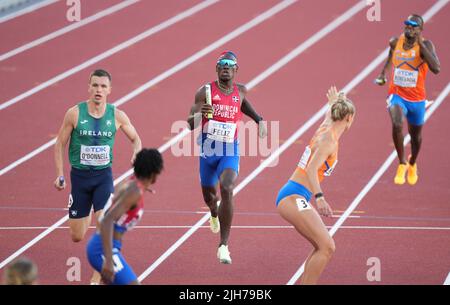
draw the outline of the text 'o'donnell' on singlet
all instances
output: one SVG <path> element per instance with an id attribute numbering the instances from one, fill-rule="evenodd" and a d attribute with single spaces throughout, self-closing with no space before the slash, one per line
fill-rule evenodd
<path id="1" fill-rule="evenodd" d="M 87 102 L 82 102 L 78 104 L 79 113 L 77 126 L 72 130 L 69 147 L 69 159 L 72 167 L 83 170 L 92 169 L 99 170 L 112 166 L 113 157 L 112 153 L 113 149 L 116 131 L 115 118 L 115 106 L 106 103 L 106 109 L 103 117 L 97 119 L 91 116 L 88 111 Z"/>

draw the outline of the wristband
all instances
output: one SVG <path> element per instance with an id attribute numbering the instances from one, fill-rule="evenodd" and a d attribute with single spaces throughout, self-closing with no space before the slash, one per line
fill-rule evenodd
<path id="1" fill-rule="evenodd" d="M 314 195 L 314 196 L 316 200 L 324 197 L 324 194 L 321 192 L 317 193 Z"/>

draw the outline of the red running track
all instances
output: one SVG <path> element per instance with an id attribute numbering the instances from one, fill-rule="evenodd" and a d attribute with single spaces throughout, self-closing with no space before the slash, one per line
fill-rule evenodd
<path id="1" fill-rule="evenodd" d="M 7 52 L 20 46 L 71 24 L 67 17 L 67 12 L 69 8 L 64 1 L 59 1 L 51 5 L 46 6 L 37 10 L 10 20 L 0 25 L 0 37 L 2 37 L 2 43 L 0 47 L 0 54 Z M 84 19 L 120 2 L 119 0 L 99 0 L 97 1 L 85 1 L 81 7 L 81 18 Z M 29 26 L 31 25 L 40 25 L 38 26 Z"/>
<path id="2" fill-rule="evenodd" d="M 337 250 L 321 279 L 322 284 L 374 284 L 366 279 L 369 257 L 379 257 L 381 264 L 381 284 L 442 284 L 450 268 L 449 228 L 450 216 L 443 199 L 449 194 L 445 173 L 449 166 L 435 157 L 450 144 L 440 141 L 440 131 L 449 127 L 446 118 L 450 111 L 445 101 L 425 125 L 423 149 L 419 159 L 420 179 L 416 186 L 395 186 L 392 182 L 395 166 L 391 166 L 360 204 L 353 215 L 335 235 Z M 199 229 L 144 280 L 144 284 L 286 284 L 307 256 L 312 247 L 276 214 L 274 199 L 279 189 L 290 175 L 306 143 L 314 131 L 317 123 L 282 154 L 276 167 L 267 168 L 236 196 L 233 226 L 230 243 L 233 265 L 219 265 L 215 256 L 218 240 L 207 228 Z M 402 9 L 407 4 L 415 12 L 424 14 L 436 1 L 408 1 L 382 2 L 382 22 L 367 22 L 365 8 L 250 91 L 249 98 L 267 121 L 280 121 L 280 138 L 283 142 L 324 104 L 324 94 L 329 85 L 345 86 L 385 48 L 390 37 L 402 32 L 401 20 L 409 14 Z M 358 2 L 346 0 L 320 7 L 316 1 L 299 1 L 252 29 L 121 106 L 131 118 L 146 146 L 158 147 L 174 135 L 170 129 L 174 121 L 185 119 L 196 89 L 205 82 L 214 79 L 214 59 L 223 48 L 238 52 L 240 67 L 237 81 L 246 83 Z M 225 18 L 223 13 L 231 3 L 220 2 L 99 63 L 112 71 L 114 79 L 114 101 L 271 7 L 278 2 L 253 0 L 243 3 L 231 18 Z M 146 269 L 203 216 L 205 211 L 198 182 L 198 161 L 196 157 L 174 157 L 170 150 L 164 153 L 166 168 L 156 186 L 158 195 L 146 197 L 146 212 L 140 226 L 163 226 L 167 228 L 138 228 L 125 236 L 124 255 L 138 275 Z M 379 66 L 349 93 L 357 106 L 357 116 L 351 131 L 342 138 L 338 168 L 323 186 L 335 211 L 344 211 L 371 178 L 392 151 L 389 120 L 385 106 L 386 88 L 375 87 L 372 82 L 379 70 Z M 51 148 L 0 177 L 0 241 L 0 260 L 4 260 L 40 233 L 43 229 L 12 229 L 12 227 L 48 227 L 67 214 L 64 209 L 68 191 L 60 193 L 53 190 L 54 168 Z M 34 59 L 28 62 L 19 55 L 8 63 L 29 70 L 22 85 L 16 73 L 5 89 L 4 99 L 20 94 L 36 81 L 48 78 L 195 4 L 183 1 L 183 7 L 171 5 L 160 8 L 165 12 L 159 20 L 144 20 L 141 11 L 157 3 L 145 0 L 114 15 L 27 52 L 27 56 Z M 57 131 L 66 108 L 85 97 L 86 69 L 47 89 L 1 112 L 2 142 L 11 144 L 2 146 L 0 162 L 2 168 L 51 139 Z M 68 257 L 79 257 L 82 264 L 82 283 L 87 283 L 91 272 L 85 256 L 85 242 L 73 245 L 65 227 L 54 231 L 23 253 L 39 263 L 41 283 L 69 284 L 66 278 Z M 435 43 L 443 67 L 448 66 L 449 46 L 442 31 L 447 27 L 450 11 L 448 4 L 427 23 L 424 35 Z M 119 136 L 116 143 L 114 171 L 115 179 L 128 169 L 131 148 L 123 136 Z M 448 83 L 449 72 L 444 69 L 438 76 L 430 74 L 427 82 L 429 99 L 435 99 Z M 54 63 L 43 65 L 40 51 L 52 47 L 58 50 L 74 49 L 72 57 L 56 59 Z M 263 156 L 242 157 L 239 183 L 258 166 Z M 0 29 L 26 24 L 47 10 L 43 9 L 1 25 Z M 96 29 L 102 23 L 108 25 L 102 43 L 95 43 Z M 79 43 L 81 38 L 93 41 L 92 50 Z M 324 220 L 331 227 L 337 218 Z M 40 110 L 45 107 L 45 115 L 38 115 Z M 9 61 L 0 63 L 1 69 Z M 267 228 L 261 226 L 283 226 Z"/>

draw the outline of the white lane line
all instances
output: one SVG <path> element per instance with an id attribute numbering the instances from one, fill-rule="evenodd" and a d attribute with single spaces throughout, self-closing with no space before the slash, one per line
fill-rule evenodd
<path id="1" fill-rule="evenodd" d="M 150 274 L 193 234 L 209 219 L 210 213 L 208 212 L 181 237 L 140 275 L 138 279 L 142 281 Z M 273 73 L 288 63 L 295 58 L 291 53 L 296 51 L 298 56 L 303 48 L 302 46 L 306 44 L 310 46 L 312 45 L 310 41 L 318 42 L 316 33 L 293 51 L 288 54 L 259 75 L 256 78 L 249 82 L 247 86 L 249 90 Z M 266 167 L 283 151 L 296 140 L 291 141 L 289 145 L 289 140 L 282 145 L 282 146 L 272 153 L 270 157 L 266 159 L 246 178 L 234 189 L 234 196 L 247 185 L 250 181 L 256 177 L 255 173 L 259 173 Z M 319 30 L 322 38 L 345 22 L 365 7 L 365 1 L 360 1 L 348 10 L 338 18 L 339 22 L 332 21 L 333 28 L 328 25 L 324 28 L 328 31 Z M 308 121 L 318 120 L 320 116 L 316 115 Z M 297 137 L 299 137 L 303 132 L 297 132 Z M 308 129 L 312 125 L 307 122 L 304 126 L 309 125 Z M 303 126 L 300 130 L 306 131 Z M 271 71 L 270 73 L 266 71 Z M 263 75 L 266 77 L 261 77 Z"/>
<path id="2" fill-rule="evenodd" d="M 68 215 L 66 215 L 44 231 L 18 250 L 6 259 L 0 263 L 0 269 L 2 268 L 12 261 L 24 252 L 24 251 L 32 246 L 51 232 L 64 223 L 68 220 Z"/>
<path id="3" fill-rule="evenodd" d="M 285 0 L 243 25 L 191 56 L 155 78 L 146 83 L 136 90 L 132 92 L 116 102 L 117 106 L 140 94 L 156 84 L 188 66 L 216 49 L 222 46 L 229 41 L 239 36 L 273 16 L 283 10 L 295 3 L 298 0 Z"/>
<path id="4" fill-rule="evenodd" d="M 59 227 L 69 219 L 69 217 L 67 214 L 51 226 L 34 238 L 29 242 L 0 263 L 0 269 L 1 269 L 10 262 L 16 258 L 28 249 L 34 245 L 53 231 Z M 182 138 L 186 134 L 181 133 L 174 137 L 166 143 L 162 145 L 158 150 L 162 153 L 170 147 L 167 143 L 173 143 L 178 140 Z M 132 168 L 118 178 L 114 180 L 114 185 L 116 185 L 126 178 L 128 176 L 132 174 Z"/>
<path id="5" fill-rule="evenodd" d="M 212 51 L 261 23 L 282 10 L 293 4 L 297 0 L 290 0 L 281 2 L 265 12 L 243 25 L 201 50 L 144 84 L 118 100 L 113 104 L 116 106 L 122 105 L 151 87 L 155 85 L 191 64 Z M 0 170 L 0 177 L 21 164 L 32 158 L 56 143 L 56 138 L 55 138 L 26 155 Z M 187 129 L 181 132 L 188 134 L 189 130 Z"/>
<path id="6" fill-rule="evenodd" d="M 0 18 L 0 23 L 2 23 L 10 20 L 28 13 L 33 12 L 39 9 L 52 4 L 58 1 L 59 0 L 49 0 L 45 1 L 37 3 L 34 5 L 27 7 L 12 14 L 9 14 L 5 16 Z"/>
<path id="7" fill-rule="evenodd" d="M 220 0 L 206 0 L 183 12 L 167 20 L 120 44 L 76 66 L 31 89 L 1 104 L 0 105 L 0 110 L 3 110 L 8 107 L 15 104 L 36 93 L 80 71 L 123 50 L 140 41 L 147 38 L 152 35 L 161 31 L 180 21 L 189 17 L 219 1 Z"/>
<path id="8" fill-rule="evenodd" d="M 360 229 L 389 230 L 450 230 L 450 227 L 421 227 L 413 226 L 415 227 L 392 226 L 342 226 L 341 229 Z M 231 229 L 294 229 L 294 226 L 279 225 L 281 226 L 269 225 L 248 226 L 240 225 L 234 225 Z M 154 225 L 142 225 L 134 227 L 134 229 L 189 229 L 193 226 L 187 225 L 160 226 Z M 49 229 L 49 227 L 41 226 L 37 226 L 33 227 L 29 226 L 30 227 L 0 227 L 0 230 L 42 230 Z M 69 226 L 60 226 L 55 229 L 69 229 Z M 209 229 L 209 226 L 200 226 L 199 229 Z M 95 229 L 95 226 L 90 226 L 89 229 Z M 331 226 L 326 226 L 327 228 L 331 228 Z"/>
<path id="9" fill-rule="evenodd" d="M 353 16 L 361 10 L 366 7 L 366 3 L 363 1 L 359 2 L 348 10 L 312 36 L 289 53 L 277 62 L 247 84 L 247 87 L 252 88 L 277 71 L 299 55 L 312 46 L 324 37 L 330 33 L 342 24 L 349 19 L 349 16 Z"/>
<path id="10" fill-rule="evenodd" d="M 346 210 L 342 216 L 338 219 L 329 232 L 331 236 L 335 236 L 334 235 L 344 222 L 367 194 L 371 190 L 375 184 L 382 176 L 387 170 L 392 163 L 397 157 L 396 151 L 394 150 L 378 170 L 368 183 L 361 191 Z M 434 103 L 429 109 L 426 113 L 425 118 L 426 122 L 432 114 L 448 95 L 450 91 L 450 81 L 446 87 L 441 93 Z M 287 284 L 288 285 L 293 285 L 300 277 L 304 273 L 305 262 L 304 262 Z M 411 136 L 407 135 L 404 140 L 404 145 L 408 144 Z"/>
<path id="11" fill-rule="evenodd" d="M 56 38 L 81 27 L 93 22 L 97 20 L 112 14 L 125 8 L 140 1 L 141 0 L 126 0 L 128 1 L 121 2 L 94 15 L 88 17 L 78 22 L 73 23 L 70 25 L 53 32 L 49 34 L 39 38 L 31 42 L 25 44 L 17 48 L 0 55 L 0 62 L 23 52 L 37 46 Z"/>
<path id="12" fill-rule="evenodd" d="M 446 279 L 443 284 L 444 285 L 450 285 L 450 272 L 449 272 Z"/>
<path id="13" fill-rule="evenodd" d="M 434 222 L 432 223 L 441 222 L 449 222 L 450 218 L 436 217 L 414 217 L 371 215 L 350 215 L 349 218 L 360 220 L 390 221 L 395 221 Z M 11 206 L 3 205 L 0 201 L 0 210 L 8 210 L 9 213 L 23 211 L 39 213 L 46 212 L 51 212 L 68 211 L 68 208 L 60 208 L 40 207 L 28 206 L 24 205 L 18 206 Z M 207 210 L 201 211 L 175 210 L 159 210 L 145 209 L 144 211 L 146 215 L 159 214 L 164 214 L 171 215 L 176 214 L 181 215 L 208 214 Z M 255 212 L 235 211 L 234 216 L 267 217 L 279 217 L 279 214 L 275 212 Z M 334 218 L 339 218 L 344 214 L 341 214 L 345 211 L 341 211 L 342 213 L 337 212 L 330 217 Z"/>
<path id="14" fill-rule="evenodd" d="M 0 170 L 0 177 L 13 169 L 23 163 L 49 148 L 49 147 L 53 146 L 56 142 L 56 138 L 54 138 L 26 155 L 17 160 L 5 167 Z"/>
<path id="15" fill-rule="evenodd" d="M 240 27 L 226 36 L 230 40 L 242 33 L 246 31 L 274 15 L 283 9 L 287 8 L 287 7 L 296 2 L 296 0 L 290 0 L 281 2 L 270 9 L 264 13 L 256 17 L 249 22 Z M 40 240 L 50 233 L 57 227 L 63 223 L 68 219 L 68 214 L 51 227 L 53 229 L 49 229 L 42 233 L 24 246 L 22 247 L 2 262 L 0 264 L 0 269 L 27 250 L 29 248 L 35 244 Z M 187 129 L 184 130 L 168 141 L 162 145 L 159 149 L 161 153 L 168 149 L 172 145 L 176 143 L 185 136 L 191 132 Z M 132 173 L 132 169 L 130 169 L 114 181 L 115 185 L 119 183 L 127 177 Z M 219 41 L 222 45 L 227 41 L 221 38 Z M 217 45 L 217 47 L 221 45 Z"/>
<path id="16" fill-rule="evenodd" d="M 428 20 L 446 5 L 449 0 L 439 0 L 422 16 L 425 22 Z M 287 285 L 294 285 L 296 281 L 300 278 L 304 271 L 305 261 L 288 282 Z M 335 224 L 341 224 L 351 213 L 358 204 L 359 202 L 350 210 L 351 206 L 347 209 L 341 217 Z M 395 150 L 386 161 L 385 164 L 391 159 L 392 159 L 389 164 L 392 163 L 395 158 Z M 335 230 L 333 225 L 332 231 L 330 231 L 331 236 L 333 236 L 338 227 L 337 226 Z M 410 139 L 408 135 L 405 139 L 404 145 Z M 388 49 L 387 47 L 382 53 L 387 53 Z M 359 196 L 353 201 L 356 202 L 356 200 Z M 432 106 L 428 109 L 431 110 Z M 378 176 L 377 180 L 380 178 Z M 434 109 L 436 109 L 436 105 Z M 429 113 L 427 110 L 427 114 Z M 369 188 L 367 191 L 371 189 Z M 339 220 L 344 219 L 341 221 Z M 381 173 L 380 176 L 381 178 Z"/>

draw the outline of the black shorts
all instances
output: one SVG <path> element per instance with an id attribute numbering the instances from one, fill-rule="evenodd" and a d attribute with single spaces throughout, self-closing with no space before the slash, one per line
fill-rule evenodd
<path id="1" fill-rule="evenodd" d="M 71 192 L 68 205 L 69 211 L 69 218 L 77 219 L 85 217 L 89 215 L 93 205 L 95 212 L 102 210 L 111 196 L 114 192 L 113 178 L 111 167 L 99 170 L 80 170 L 73 167 L 71 171 Z"/>

